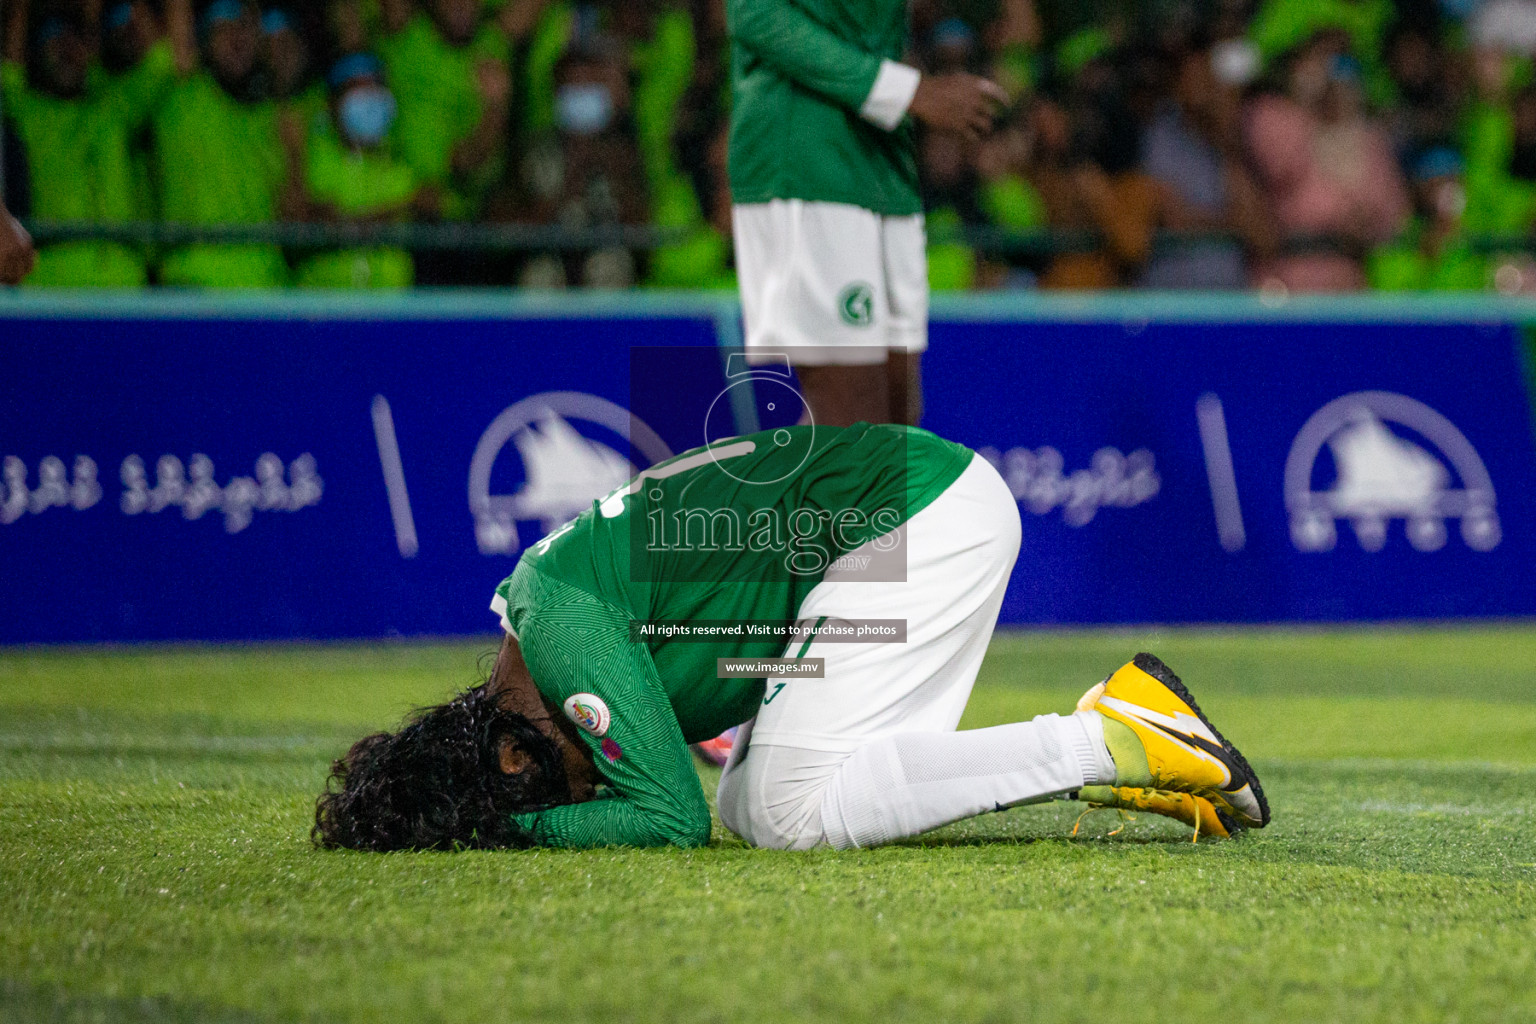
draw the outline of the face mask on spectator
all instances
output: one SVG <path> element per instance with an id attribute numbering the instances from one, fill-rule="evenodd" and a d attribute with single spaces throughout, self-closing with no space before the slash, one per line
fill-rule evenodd
<path id="1" fill-rule="evenodd" d="M 1467 204 L 1466 190 L 1461 180 L 1465 166 L 1458 152 L 1447 146 L 1434 146 L 1419 155 L 1411 170 L 1411 179 L 1418 195 L 1418 203 L 1440 221 L 1460 221 Z"/>
<path id="2" fill-rule="evenodd" d="M 558 126 L 562 132 L 582 136 L 596 135 L 605 130 L 612 121 L 614 110 L 612 97 L 607 87 L 598 83 L 565 84 L 558 89 L 556 97 L 556 113 Z"/>
<path id="3" fill-rule="evenodd" d="M 1440 185 L 1435 193 L 1435 205 L 1437 214 L 1444 220 L 1453 221 L 1459 220 L 1464 213 L 1467 205 L 1467 197 L 1465 187 L 1458 181 L 1452 180 Z"/>
<path id="4" fill-rule="evenodd" d="M 1244 87 L 1256 79 L 1261 68 L 1262 61 L 1257 47 L 1246 39 L 1228 39 L 1216 43 L 1211 50 L 1211 68 L 1218 82 L 1229 87 Z"/>
<path id="5" fill-rule="evenodd" d="M 366 147 L 376 146 L 384 139 L 396 115 L 396 101 L 388 90 L 379 86 L 366 86 L 352 89 L 340 101 L 338 112 L 341 128 L 348 140 L 355 145 Z"/>

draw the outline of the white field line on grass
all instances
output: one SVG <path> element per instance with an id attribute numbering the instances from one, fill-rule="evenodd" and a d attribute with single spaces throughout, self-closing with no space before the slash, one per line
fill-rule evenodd
<path id="1" fill-rule="evenodd" d="M 147 736 L 135 734 L 62 731 L 58 733 L 0 733 L 0 750 L 18 751 L 97 750 L 104 752 L 253 752 L 279 750 L 299 750 L 311 747 L 330 748 L 352 734 L 328 736 L 310 734 L 221 736 L 186 733 L 162 736 Z M 1536 772 L 1536 765 L 1476 760 L 1439 760 L 1419 758 L 1347 757 L 1343 758 L 1255 758 L 1260 769 L 1322 771 L 1409 771 L 1520 774 Z"/>
<path id="2" fill-rule="evenodd" d="M 1395 772 L 1399 771 L 1522 774 L 1536 773 L 1536 763 L 1497 762 L 1482 760 L 1442 760 L 1422 758 L 1389 758 L 1374 756 L 1353 758 L 1252 758 L 1263 780 L 1265 770 L 1299 770 L 1329 772 Z"/>
<path id="3" fill-rule="evenodd" d="M 338 741 L 334 738 L 307 736 L 222 736 L 185 735 L 158 737 L 129 736 L 121 734 L 79 734 L 61 735 L 33 734 L 0 734 L 0 751 L 73 752 L 112 754 L 133 753 L 244 753 L 282 751 L 290 752 L 333 748 Z"/>
<path id="4" fill-rule="evenodd" d="M 1364 801 L 1354 806 L 1356 810 L 1371 813 L 1382 813 L 1393 814 L 1473 816 L 1483 818 L 1525 816 L 1530 812 L 1524 807 L 1492 808 L 1485 804 L 1419 803 L 1398 803 L 1387 801 Z"/>

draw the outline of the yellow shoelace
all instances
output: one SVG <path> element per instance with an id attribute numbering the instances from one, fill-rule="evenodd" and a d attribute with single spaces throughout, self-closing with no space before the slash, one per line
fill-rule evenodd
<path id="1" fill-rule="evenodd" d="M 1108 833 L 1106 837 L 1116 835 L 1124 831 L 1127 824 L 1135 821 L 1135 817 L 1127 812 L 1122 808 L 1101 804 L 1089 804 L 1085 810 L 1081 812 L 1075 821 L 1070 834 L 1070 838 L 1077 838 L 1083 820 L 1094 811 L 1104 809 L 1114 809 L 1121 815 L 1122 823 L 1120 827 Z M 1191 842 L 1197 845 L 1200 834 L 1201 818 L 1197 806 L 1194 815 L 1194 831 L 1192 835 Z"/>
<path id="2" fill-rule="evenodd" d="M 1106 837 L 1117 835 L 1124 831 L 1127 824 L 1134 821 L 1135 817 L 1129 814 L 1122 808 L 1112 808 L 1108 805 L 1098 804 L 1089 804 L 1087 808 L 1077 817 L 1070 835 L 1071 838 L 1076 838 L 1083 820 L 1086 816 L 1094 811 L 1104 809 L 1112 809 L 1119 813 L 1122 819 L 1120 827 L 1108 833 Z"/>

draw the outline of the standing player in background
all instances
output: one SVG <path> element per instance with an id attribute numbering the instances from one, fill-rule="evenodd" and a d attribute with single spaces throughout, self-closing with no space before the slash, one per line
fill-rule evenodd
<path id="1" fill-rule="evenodd" d="M 27 275 L 35 264 L 36 256 L 30 236 L 23 226 L 9 213 L 4 204 L 0 202 L 0 284 L 16 284 Z"/>
<path id="2" fill-rule="evenodd" d="M 927 290 L 925 240 L 911 114 L 929 126 L 976 138 L 990 131 L 994 113 L 1008 98 L 995 83 L 963 72 L 929 77 L 900 61 L 907 34 L 907 0 L 727 0 L 728 28 L 732 44 L 733 101 L 729 159 L 736 257 L 749 352 L 785 352 L 798 372 L 804 397 L 818 423 L 844 427 L 857 421 L 917 423 L 921 413 L 920 355 L 927 345 Z"/>

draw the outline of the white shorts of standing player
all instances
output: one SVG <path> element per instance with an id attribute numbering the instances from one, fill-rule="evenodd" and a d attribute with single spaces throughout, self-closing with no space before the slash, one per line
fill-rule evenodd
<path id="1" fill-rule="evenodd" d="M 799 619 L 905 619 L 906 643 L 795 643 L 785 656 L 825 658 L 824 679 L 770 680 L 759 714 L 740 729 L 718 788 L 718 809 L 725 825 L 752 845 L 785 849 L 878 845 L 986 811 L 1062 796 L 1085 785 L 1115 781 L 1098 714 L 1042 715 L 1032 721 L 963 732 L 955 732 L 993 632 L 1021 540 L 1017 502 L 993 466 L 977 456 L 954 483 L 904 525 L 905 583 L 880 583 L 829 575 L 807 595 L 799 610 Z"/>
<path id="2" fill-rule="evenodd" d="M 928 290 L 923 216 L 884 216 L 851 204 L 780 199 L 733 207 L 733 231 L 749 361 L 758 361 L 770 354 L 786 354 L 793 365 L 864 365 L 885 363 L 889 350 L 918 353 L 927 349 Z"/>

